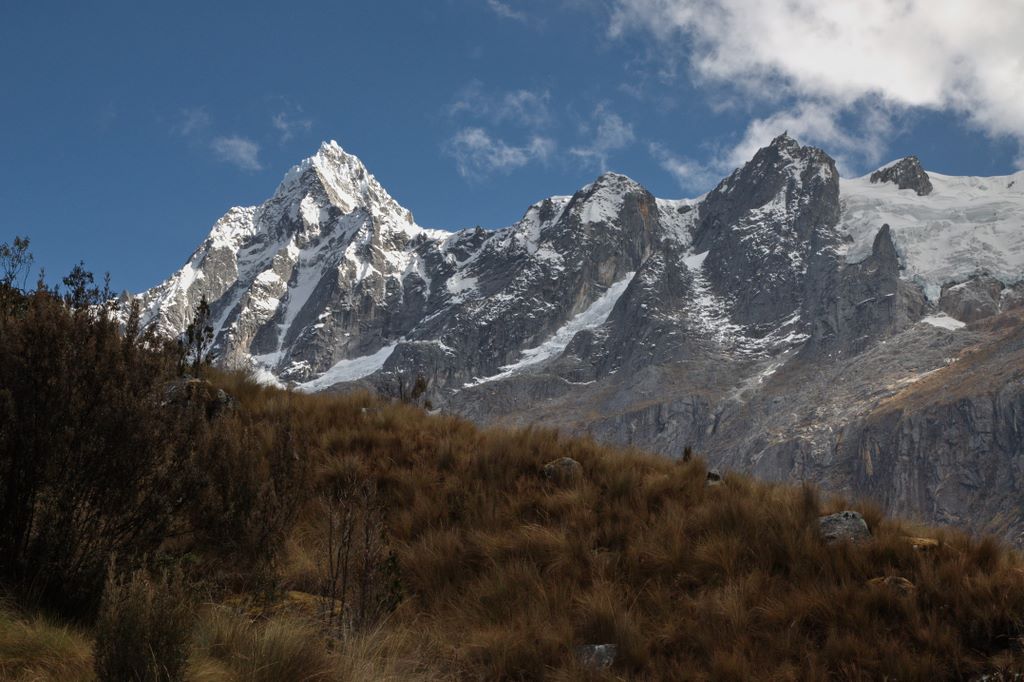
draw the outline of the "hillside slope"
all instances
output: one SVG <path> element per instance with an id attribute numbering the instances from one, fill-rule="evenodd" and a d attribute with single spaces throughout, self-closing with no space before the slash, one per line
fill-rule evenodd
<path id="1" fill-rule="evenodd" d="M 700 457 L 673 460 L 542 429 L 481 428 L 459 417 L 428 414 L 414 405 L 357 394 L 310 394 L 260 386 L 243 374 L 216 372 L 153 335 L 124 334 L 112 315 L 98 315 L 99 290 L 82 303 L 44 290 L 26 294 L 0 295 L 0 543 L 0 676 L 12 679 L 92 679 L 91 664 L 101 680 L 164 679 L 175 669 L 191 680 L 539 679 L 953 679 L 1024 670 L 1024 562 L 996 541 L 889 520 L 872 506 L 819 497 L 813 488 L 770 484 L 737 473 L 709 471 Z M 927 397 L 910 389 L 891 402 L 893 408 L 928 407 Z M 1000 358 L 978 354 L 961 361 L 995 369 Z M 928 381 L 956 381 L 968 395 L 974 387 L 936 372 Z M 1006 352 L 1018 352 L 1018 333 L 1005 337 Z M 57 617 L 75 618 L 72 629 L 54 623 Z"/>

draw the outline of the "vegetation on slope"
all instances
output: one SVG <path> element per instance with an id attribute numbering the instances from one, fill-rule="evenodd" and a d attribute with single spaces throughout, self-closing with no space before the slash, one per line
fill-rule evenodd
<path id="1" fill-rule="evenodd" d="M 362 395 L 306 395 L 260 387 L 242 375 L 217 373 L 151 336 L 128 334 L 97 309 L 42 289 L 26 294 L 7 286 L 0 311 L 0 505 L 0 580 L 10 600 L 0 611 L 0 677 L 19 680 L 64 679 L 317 680 L 415 679 L 961 679 L 986 673 L 1023 670 L 1024 562 L 993 541 L 906 526 L 860 504 L 874 536 L 868 542 L 827 544 L 818 533 L 819 515 L 851 506 L 839 500 L 821 500 L 811 488 L 766 485 L 731 473 L 720 486 L 707 486 L 703 461 L 673 461 L 541 430 L 484 430 L 456 418 Z M 589 667 L 577 647 L 614 643 L 615 661 L 607 670 Z M 561 480 L 542 476 L 543 465 L 562 456 L 578 460 L 583 474 Z"/>

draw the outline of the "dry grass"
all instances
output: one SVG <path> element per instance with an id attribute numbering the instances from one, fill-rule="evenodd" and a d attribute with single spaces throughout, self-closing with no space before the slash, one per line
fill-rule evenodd
<path id="1" fill-rule="evenodd" d="M 875 540 L 863 545 L 826 546 L 816 534 L 818 515 L 851 506 L 839 500 L 821 502 L 812 489 L 768 485 L 731 473 L 723 486 L 705 488 L 703 462 L 676 462 L 539 430 L 481 430 L 450 416 L 429 417 L 408 405 L 380 405 L 368 396 L 306 396 L 254 389 L 229 376 L 226 381 L 255 419 L 273 419 L 281 409 L 298 415 L 303 428 L 317 436 L 308 455 L 315 460 L 314 484 L 343 472 L 375 481 L 386 506 L 387 527 L 399 560 L 404 598 L 387 626 L 398 631 L 415 622 L 417 653 L 437 676 L 447 679 L 579 679 L 596 674 L 581 670 L 572 651 L 586 643 L 616 643 L 619 654 L 611 676 L 634 679 L 954 679 L 995 670 L 1024 669 L 1020 640 L 1024 615 L 1024 563 L 1005 548 L 948 531 L 929 532 L 884 519 L 878 509 L 856 504 L 871 524 Z M 301 513 L 281 575 L 286 587 L 308 587 L 318 520 L 311 506 Z M 545 480 L 539 473 L 544 463 L 565 455 L 583 463 L 584 480 L 564 487 Z M 916 588 L 908 595 L 869 581 L 883 576 L 903 577 Z M 919 551 L 907 535 L 934 537 L 936 546 Z"/>
<path id="2" fill-rule="evenodd" d="M 193 642 L 188 678 L 195 680 L 281 680 L 496 679 L 776 680 L 961 679 L 1002 670 L 1024 671 L 1024 565 L 1017 555 L 991 541 L 902 525 L 869 506 L 855 504 L 871 525 L 874 540 L 860 545 L 824 545 L 816 532 L 819 515 L 852 506 L 839 500 L 820 500 L 813 489 L 763 484 L 741 475 L 727 474 L 723 486 L 705 487 L 705 464 L 698 459 L 682 463 L 541 430 L 484 430 L 451 416 L 430 416 L 408 405 L 379 403 L 368 395 L 309 396 L 256 387 L 238 374 L 214 379 L 241 402 L 233 423 L 257 424 L 266 437 L 253 441 L 251 456 L 258 462 L 280 428 L 302 436 L 297 456 L 310 471 L 296 497 L 301 502 L 273 569 L 277 600 L 246 593 L 247 579 L 220 576 L 214 581 L 257 608 L 206 607 Z M 382 509 L 388 544 L 398 560 L 400 601 L 383 623 L 361 632 L 333 630 L 316 621 L 316 609 L 280 609 L 281 595 L 296 590 L 311 604 L 319 584 L 325 518 L 319 493 L 333 480 L 371 481 Z M 615 643 L 619 655 L 610 671 L 587 671 L 573 653 L 578 645 Z M 544 463 L 566 455 L 580 461 L 584 476 L 565 485 L 546 480 L 540 473 Z M 195 545 L 202 570 L 231 572 L 233 563 L 210 545 Z"/>
<path id="3" fill-rule="evenodd" d="M 24 617 L 0 604 L 0 680 L 15 682 L 73 682 L 93 680 L 91 642 L 87 636 L 73 628 L 55 623 L 41 616 Z"/>
<path id="4" fill-rule="evenodd" d="M 409 648 L 400 631 L 376 630 L 351 636 L 343 640 L 328 639 L 316 623 L 292 616 L 281 616 L 258 622 L 222 607 L 212 606 L 205 610 L 196 634 L 188 678 L 189 682 L 279 682 L 285 680 L 299 682 L 351 682 L 370 681 L 385 682 L 420 679 L 410 663 L 401 659 L 395 652 L 396 645 Z"/>

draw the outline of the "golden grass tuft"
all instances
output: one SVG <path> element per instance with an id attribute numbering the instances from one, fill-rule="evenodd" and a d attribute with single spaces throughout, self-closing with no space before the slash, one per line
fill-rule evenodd
<path id="1" fill-rule="evenodd" d="M 55 623 L 40 615 L 24 617 L 0 604 L 0 680 L 15 682 L 83 682 L 94 679 L 91 642 L 85 634 L 69 626 Z"/>

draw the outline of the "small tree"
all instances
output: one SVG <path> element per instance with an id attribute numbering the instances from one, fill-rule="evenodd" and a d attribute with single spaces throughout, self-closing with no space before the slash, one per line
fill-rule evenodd
<path id="1" fill-rule="evenodd" d="M 23 289 L 35 257 L 28 250 L 30 240 L 26 237 L 15 236 L 12 244 L 0 243 L 0 287 Z"/>
<path id="2" fill-rule="evenodd" d="M 204 295 L 196 306 L 194 315 L 180 341 L 182 352 L 181 368 L 183 372 L 190 369 L 196 374 L 204 366 L 211 364 L 214 358 L 212 351 L 214 336 L 214 330 L 212 324 L 212 316 L 209 304 Z"/>
<path id="3" fill-rule="evenodd" d="M 93 273 L 85 269 L 84 262 L 80 261 L 62 280 L 65 290 L 63 297 L 65 304 L 73 310 L 86 310 L 111 300 L 110 277 L 109 273 L 105 274 L 103 288 L 96 286 Z"/>
<path id="4" fill-rule="evenodd" d="M 321 495 L 326 525 L 320 565 L 321 593 L 324 616 L 328 625 L 339 630 L 367 628 L 394 609 L 400 599 L 401 585 L 397 568 L 397 559 L 389 544 L 383 517 L 383 509 L 372 481 L 343 478 L 331 481 Z"/>
<path id="5" fill-rule="evenodd" d="M 12 244 L 0 243 L 0 314 L 7 315 L 24 303 L 23 288 L 34 259 L 32 255 L 28 250 L 29 239 L 15 236 Z"/>

